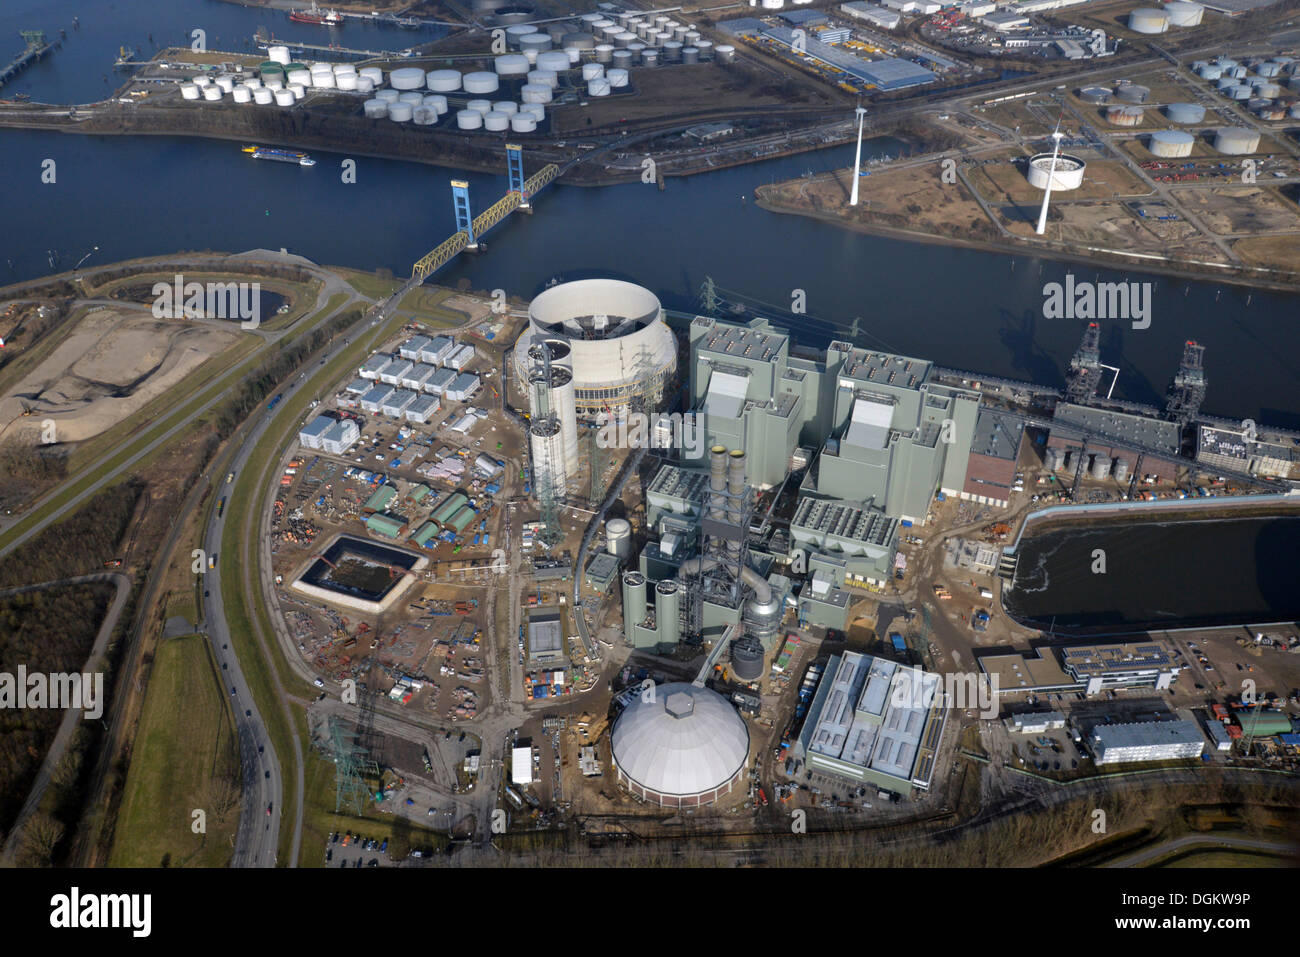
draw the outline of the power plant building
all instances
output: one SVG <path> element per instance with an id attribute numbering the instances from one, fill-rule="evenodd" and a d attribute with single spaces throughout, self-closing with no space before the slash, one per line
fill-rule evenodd
<path id="1" fill-rule="evenodd" d="M 938 675 L 853 651 L 831 657 L 821 677 L 797 742 L 796 754 L 811 770 L 909 795 L 915 789 L 928 790 L 933 773 L 934 761 L 945 723 L 946 703 Z"/>

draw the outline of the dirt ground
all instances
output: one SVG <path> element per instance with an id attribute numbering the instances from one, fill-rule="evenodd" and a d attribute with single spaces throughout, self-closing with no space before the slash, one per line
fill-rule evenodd
<path id="1" fill-rule="evenodd" d="M 1173 189 L 1178 200 L 1196 212 L 1206 226 L 1223 235 L 1236 235 L 1300 229 L 1300 214 L 1295 205 L 1278 197 L 1274 191 L 1258 186 L 1243 185 L 1210 189 Z M 1273 242 L 1278 243 L 1278 238 L 1273 236 Z"/>
<path id="2" fill-rule="evenodd" d="M 54 420 L 58 442 L 76 442 L 101 434 L 183 380 L 192 371 L 233 345 L 241 335 L 234 327 L 228 332 L 215 323 L 161 321 L 140 310 L 108 307 L 90 311 L 45 360 L 0 398 L 0 435 L 34 420 L 23 416 L 25 402 L 37 416 Z"/>

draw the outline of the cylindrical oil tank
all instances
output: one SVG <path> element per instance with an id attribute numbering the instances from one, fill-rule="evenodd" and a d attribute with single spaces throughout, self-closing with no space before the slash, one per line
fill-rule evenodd
<path id="1" fill-rule="evenodd" d="M 621 49 L 615 51 L 610 65 L 615 68 L 626 70 L 630 69 L 634 64 L 634 54 L 628 49 Z"/>
<path id="2" fill-rule="evenodd" d="M 375 91 L 374 98 L 387 103 L 391 103 L 398 102 L 400 96 L 400 92 L 391 88 Z"/>
<path id="3" fill-rule="evenodd" d="M 410 122 L 413 118 L 414 108 L 412 104 L 408 102 L 398 102 L 390 105 L 389 110 L 388 118 L 395 122 Z"/>
<path id="4" fill-rule="evenodd" d="M 436 124 L 438 120 L 439 115 L 437 111 L 430 107 L 421 105 L 413 109 L 412 120 L 415 125 L 427 126 Z"/>
<path id="5" fill-rule="evenodd" d="M 604 65 L 597 63 L 584 63 L 580 73 L 584 82 L 604 77 Z"/>
<path id="6" fill-rule="evenodd" d="M 1150 152 L 1155 156 L 1163 158 L 1183 158 L 1191 155 L 1195 140 L 1194 136 L 1187 132 L 1172 130 L 1166 130 L 1153 133 L 1150 138 L 1148 146 Z"/>
<path id="7" fill-rule="evenodd" d="M 215 83 L 220 88 L 223 93 L 228 94 L 232 92 L 235 84 L 234 77 L 227 75 L 221 75 L 216 78 Z M 291 80 L 291 82 L 300 82 L 296 80 Z"/>
<path id="8" fill-rule="evenodd" d="M 1274 99 L 1281 95 L 1281 88 L 1279 84 L 1271 81 L 1258 82 L 1254 85 L 1253 90 L 1255 96 L 1264 99 Z"/>
<path id="9" fill-rule="evenodd" d="M 1223 92 L 1233 89 L 1240 85 L 1238 81 L 1229 76 L 1222 76 L 1215 82 L 1216 90 Z"/>
<path id="10" fill-rule="evenodd" d="M 510 128 L 512 132 L 519 133 L 528 133 L 535 132 L 537 128 L 537 119 L 530 114 L 521 112 L 510 117 Z"/>
<path id="11" fill-rule="evenodd" d="M 605 19 L 603 15 L 598 13 L 589 13 L 580 15 L 579 19 L 584 23 L 589 24 L 601 21 Z"/>
<path id="12" fill-rule="evenodd" d="M 1090 86 L 1082 88 L 1079 92 L 1080 99 L 1087 103 L 1099 105 L 1108 103 L 1113 95 L 1113 91 L 1109 88 L 1101 86 Z"/>
<path id="13" fill-rule="evenodd" d="M 368 100 L 363 103 L 363 113 L 368 118 L 386 118 L 388 114 L 389 104 L 387 101 L 376 98 Z"/>
<path id="14" fill-rule="evenodd" d="M 352 92 L 357 91 L 359 78 L 356 74 L 342 74 L 335 77 L 338 90 Z"/>
<path id="15" fill-rule="evenodd" d="M 462 83 L 466 93 L 475 94 L 486 94 L 496 92 L 499 87 L 499 79 L 497 74 L 486 72 L 473 72 L 464 75 Z M 524 73 L 528 72 L 525 67 Z"/>
<path id="16" fill-rule="evenodd" d="M 1115 97 L 1117 101 L 1130 104 L 1141 104 L 1147 101 L 1151 92 L 1148 87 L 1137 84 L 1127 83 L 1117 86 L 1115 93 Z"/>
<path id="17" fill-rule="evenodd" d="M 1128 480 L 1131 466 L 1128 460 L 1122 457 L 1117 457 L 1114 461 L 1113 473 L 1115 478 L 1118 482 L 1123 482 Z"/>
<path id="18" fill-rule="evenodd" d="M 484 114 L 490 111 L 492 107 L 491 101 L 484 99 L 474 99 L 468 101 L 466 105 L 467 109 L 475 111 Z"/>
<path id="19" fill-rule="evenodd" d="M 1044 462 L 1046 468 L 1050 471 L 1059 471 L 1063 466 L 1064 454 L 1064 450 L 1059 447 L 1049 446 L 1046 450 Z"/>
<path id="20" fill-rule="evenodd" d="M 400 68 L 392 71 L 389 75 L 390 86 L 397 90 L 413 90 L 425 87 L 426 83 L 426 72 L 418 68 Z"/>
<path id="21" fill-rule="evenodd" d="M 636 42 L 636 34 L 626 31 L 622 31 L 613 36 L 613 42 L 615 47 L 621 49 L 625 49 L 629 47 L 631 43 Z"/>
<path id="22" fill-rule="evenodd" d="M 285 80 L 281 77 L 273 77 L 267 77 L 264 81 L 264 88 L 273 91 L 284 89 L 285 85 Z M 201 85 L 200 89 L 207 88 Z"/>
<path id="23" fill-rule="evenodd" d="M 570 27 L 563 23 L 552 23 L 545 26 L 545 31 L 552 40 L 553 46 L 557 47 L 562 45 L 563 38 L 570 32 Z"/>
<path id="24" fill-rule="evenodd" d="M 567 71 L 570 66 L 568 57 L 563 51 L 548 51 L 538 56 L 537 69 L 541 71 L 550 71 L 557 74 Z"/>
<path id="25" fill-rule="evenodd" d="M 539 123 L 543 121 L 546 115 L 545 106 L 539 103 L 531 103 L 525 102 L 520 104 L 520 115 L 530 115 Z"/>
<path id="26" fill-rule="evenodd" d="M 699 49 L 693 46 L 682 47 L 682 62 L 685 64 L 694 64 L 699 62 L 700 58 L 700 53 Z"/>
<path id="27" fill-rule="evenodd" d="M 356 80 L 356 92 L 368 95 L 372 94 L 376 85 L 369 77 L 357 75 Z"/>
<path id="28" fill-rule="evenodd" d="M 1271 60 L 1262 62 L 1256 66 L 1255 71 L 1259 77 L 1271 78 L 1280 75 L 1282 71 L 1283 64 Z"/>
<path id="29" fill-rule="evenodd" d="M 611 62 L 614 49 L 613 45 L 605 44 L 598 44 L 594 49 L 596 63 L 607 64 Z"/>
<path id="30" fill-rule="evenodd" d="M 730 651 L 732 673 L 737 679 L 747 682 L 757 681 L 764 674 L 765 656 L 761 642 L 742 638 L 732 641 Z"/>
<path id="31" fill-rule="evenodd" d="M 183 83 L 180 87 L 182 97 L 187 100 L 198 100 L 202 97 L 200 89 L 195 83 Z"/>
<path id="32" fill-rule="evenodd" d="M 631 556 L 632 544 L 632 531 L 630 523 L 624 518 L 610 518 L 606 523 L 606 552 L 623 560 L 627 559 Z"/>
<path id="33" fill-rule="evenodd" d="M 680 62 L 682 54 L 683 45 L 677 41 L 667 41 L 662 46 L 662 54 L 666 62 Z"/>
<path id="34" fill-rule="evenodd" d="M 350 63 L 340 63 L 330 65 L 336 77 L 347 75 L 357 75 L 357 69 L 355 65 Z"/>
<path id="35" fill-rule="evenodd" d="M 203 76 L 194 77 L 193 84 L 201 90 L 205 89 L 212 85 L 211 77 Z M 281 87 L 283 84 L 283 75 L 280 74 L 273 77 L 281 81 Z"/>
<path id="36" fill-rule="evenodd" d="M 253 90 L 253 100 L 255 104 L 262 105 L 267 105 L 274 102 L 274 91 L 265 87 Z"/>
<path id="37" fill-rule="evenodd" d="M 520 92 L 521 100 L 523 104 L 543 104 L 551 102 L 553 95 L 551 87 L 545 84 L 534 84 L 530 83 L 523 85 Z"/>
<path id="38" fill-rule="evenodd" d="M 529 24 L 518 24 L 506 27 L 506 39 L 508 44 L 514 48 L 518 48 L 519 41 L 525 36 L 535 34 L 539 32 L 539 27 Z"/>
<path id="39" fill-rule="evenodd" d="M 715 49 L 716 57 L 719 62 L 726 63 L 734 62 L 735 56 L 735 47 L 729 44 L 718 44 Z"/>
<path id="40" fill-rule="evenodd" d="M 1108 455 L 1100 454 L 1095 454 L 1093 458 L 1090 474 L 1092 478 L 1097 480 L 1104 479 L 1110 474 L 1111 460 Z"/>
<path id="41" fill-rule="evenodd" d="M 423 98 L 422 105 L 434 109 L 440 116 L 448 112 L 448 101 L 446 96 L 441 94 L 426 94 Z"/>
<path id="42" fill-rule="evenodd" d="M 1238 101 L 1245 101 L 1250 99 L 1251 95 L 1251 88 L 1247 85 L 1241 84 L 1226 92 L 1231 99 Z"/>
<path id="43" fill-rule="evenodd" d="M 267 54 L 270 61 L 280 64 L 288 64 L 290 60 L 289 50 L 287 46 L 279 45 L 268 46 Z"/>
<path id="44" fill-rule="evenodd" d="M 332 72 L 330 73 L 316 73 L 312 74 L 312 84 L 314 88 L 323 89 L 332 89 L 337 88 L 337 82 Z"/>
<path id="45" fill-rule="evenodd" d="M 685 26 L 678 26 L 673 29 L 673 39 L 684 44 L 687 42 L 686 37 L 688 30 Z"/>
<path id="46" fill-rule="evenodd" d="M 1154 8 L 1138 8 L 1129 13 L 1128 26 L 1133 32 L 1141 34 L 1158 34 L 1166 32 L 1169 27 L 1169 17 L 1163 10 Z"/>
<path id="47" fill-rule="evenodd" d="M 1225 69 L 1228 69 L 1239 65 L 1237 60 L 1227 57 L 1220 56 L 1215 58 L 1214 62 Z"/>
<path id="48" fill-rule="evenodd" d="M 540 69 L 530 70 L 527 79 L 528 84 L 543 85 L 555 89 L 558 85 L 558 76 L 556 72 L 552 70 Z"/>
<path id="49" fill-rule="evenodd" d="M 494 66 L 496 74 L 500 76 L 521 76 L 526 75 L 529 69 L 529 64 L 527 58 L 520 54 L 508 54 L 496 58 Z"/>
<path id="50" fill-rule="evenodd" d="M 492 110 L 484 114 L 483 123 L 485 129 L 489 131 L 504 131 L 509 129 L 509 125 L 510 115 Z"/>
<path id="51" fill-rule="evenodd" d="M 651 47 L 649 47 L 642 52 L 642 65 L 646 67 L 656 67 L 659 62 L 659 54 L 657 50 Z"/>
<path id="52" fill-rule="evenodd" d="M 656 612 L 656 622 L 660 644 L 676 644 L 680 638 L 680 585 L 675 581 L 665 580 L 657 583 L 655 588 Z"/>
<path id="53" fill-rule="evenodd" d="M 1107 121 L 1113 125 L 1129 127 L 1140 125 L 1143 119 L 1144 111 L 1142 107 L 1136 106 L 1120 106 L 1116 105 L 1108 108 L 1106 112 Z"/>
<path id="54" fill-rule="evenodd" d="M 682 41 L 688 45 L 697 45 L 702 36 L 698 31 L 688 29 Z"/>
<path id="55" fill-rule="evenodd" d="M 1171 0 L 1165 4 L 1164 10 L 1168 17 L 1170 26 L 1177 27 L 1189 27 L 1199 25 L 1202 20 L 1204 9 L 1200 4 L 1183 0 Z"/>
<path id="56" fill-rule="evenodd" d="M 587 92 L 589 96 L 596 97 L 609 96 L 611 88 L 609 80 L 604 78 L 597 78 L 588 82 L 587 87 Z"/>
<path id="57" fill-rule="evenodd" d="M 1248 77 L 1250 71 L 1244 66 L 1235 66 L 1225 71 L 1231 76 L 1236 79 L 1243 79 Z"/>
<path id="58" fill-rule="evenodd" d="M 462 130 L 477 130 L 482 128 L 483 124 L 483 113 L 475 110 L 468 109 L 464 109 L 457 112 L 456 117 L 457 123 L 457 127 Z"/>
<path id="59" fill-rule="evenodd" d="M 1199 104 L 1187 103 L 1172 103 L 1165 107 L 1165 114 L 1171 122 L 1182 124 L 1191 124 L 1203 122 L 1205 114 L 1205 108 Z"/>
<path id="60" fill-rule="evenodd" d="M 625 87 L 629 84 L 629 74 L 626 69 L 612 68 L 607 71 L 606 77 L 612 90 Z"/>
<path id="61" fill-rule="evenodd" d="M 1213 143 L 1215 149 L 1219 152 L 1226 155 L 1239 155 L 1253 153 L 1258 149 L 1260 138 L 1259 133 L 1250 129 L 1238 127 L 1227 127 L 1219 130 L 1215 135 Z"/>
<path id="62" fill-rule="evenodd" d="M 414 106 L 422 105 L 424 94 L 418 91 L 406 91 L 399 94 L 398 98 L 398 102 L 408 103 Z"/>
<path id="63" fill-rule="evenodd" d="M 458 91 L 461 87 L 462 79 L 460 71 L 448 69 L 429 71 L 426 75 L 426 83 L 429 90 L 442 93 Z"/>
<path id="64" fill-rule="evenodd" d="M 1197 72 L 1202 79 L 1209 80 L 1216 80 L 1222 77 L 1223 68 L 1216 64 L 1209 64 L 1200 68 Z"/>
<path id="65" fill-rule="evenodd" d="M 589 33 L 570 33 L 565 36 L 561 44 L 565 49 L 574 48 L 581 50 L 593 50 L 596 44 L 595 37 Z"/>
<path id="66" fill-rule="evenodd" d="M 377 87 L 383 84 L 383 71 L 379 67 L 369 66 L 361 68 L 358 72 L 358 76 L 367 78 Z"/>
<path id="67" fill-rule="evenodd" d="M 1268 101 L 1266 100 L 1262 106 L 1258 107 L 1255 111 L 1259 119 L 1266 121 L 1272 122 L 1284 120 L 1288 117 L 1288 112 L 1285 105 L 1274 101 Z"/>
<path id="68" fill-rule="evenodd" d="M 701 39 L 695 43 L 698 50 L 702 61 L 706 61 L 712 58 L 714 54 L 714 46 L 712 41 Z"/>
<path id="69" fill-rule="evenodd" d="M 235 103 L 247 104 L 252 102 L 252 91 L 246 86 L 241 84 L 234 87 L 232 91 L 232 97 Z"/>
<path id="70" fill-rule="evenodd" d="M 503 113 L 509 116 L 515 115 L 518 111 L 518 105 L 513 101 L 497 101 L 492 103 L 492 110 L 496 112 Z"/>
<path id="71" fill-rule="evenodd" d="M 221 101 L 223 93 L 219 87 L 214 84 L 203 89 L 203 99 L 206 101 Z M 292 93 L 286 90 L 276 92 L 288 94 L 289 99 L 287 104 L 283 102 L 279 96 L 275 97 L 278 105 L 290 105 L 293 101 Z"/>
<path id="72" fill-rule="evenodd" d="M 526 54 L 531 53 L 540 54 L 550 50 L 553 44 L 549 34 L 541 33 L 537 33 L 524 37 L 520 41 L 520 51 Z"/>
<path id="73" fill-rule="evenodd" d="M 296 101 L 293 92 L 286 88 L 281 90 L 275 91 L 274 96 L 275 102 L 277 106 L 291 106 Z M 214 87 L 205 92 L 205 99 L 220 99 L 220 90 Z M 215 97 L 210 97 L 206 94 L 211 91 L 215 91 Z"/>
<path id="74" fill-rule="evenodd" d="M 274 75 L 283 76 L 285 65 L 277 62 L 268 60 L 261 63 L 258 68 L 259 76 Z"/>
<path id="75" fill-rule="evenodd" d="M 307 89 L 303 84 L 297 83 L 291 83 L 286 86 L 286 89 L 293 94 L 295 100 L 300 100 L 304 98 Z"/>
<path id="76" fill-rule="evenodd" d="M 1266 98 L 1260 97 L 1252 97 L 1246 101 L 1247 108 L 1253 112 L 1257 112 L 1261 109 L 1268 106 L 1272 101 Z"/>
<path id="77" fill-rule="evenodd" d="M 262 84 L 261 78 L 256 77 L 248 77 L 243 82 L 250 90 L 259 88 Z"/>

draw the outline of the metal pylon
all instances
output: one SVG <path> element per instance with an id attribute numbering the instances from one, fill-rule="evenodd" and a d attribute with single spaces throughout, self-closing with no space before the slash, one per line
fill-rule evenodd
<path id="1" fill-rule="evenodd" d="M 355 733 L 346 731 L 337 716 L 329 716 L 330 755 L 336 766 L 336 814 L 347 804 L 356 814 L 362 814 L 370 798 L 370 791 L 364 779 L 363 772 L 377 773 L 377 769 L 369 758 L 366 751 L 357 743 Z"/>
<path id="2" fill-rule="evenodd" d="M 453 201 L 458 233 L 462 232 L 466 234 L 468 241 L 468 246 L 472 248 L 477 245 L 474 229 L 473 220 L 469 197 L 469 185 L 467 181 L 461 180 L 452 180 Z"/>

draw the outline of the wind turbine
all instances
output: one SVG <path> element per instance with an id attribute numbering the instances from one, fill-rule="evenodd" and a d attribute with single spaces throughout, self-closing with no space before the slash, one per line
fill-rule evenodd
<path id="1" fill-rule="evenodd" d="M 861 151 L 863 131 L 863 120 L 866 110 L 859 104 L 855 111 L 858 118 L 858 134 L 850 201 L 850 206 L 858 205 L 861 158 Z"/>
<path id="2" fill-rule="evenodd" d="M 1036 229 L 1037 235 L 1043 235 L 1045 231 L 1048 209 L 1052 186 L 1056 171 L 1056 166 L 1060 143 L 1063 135 L 1059 129 L 1059 120 L 1052 135 L 1055 143 L 1041 210 Z"/>

